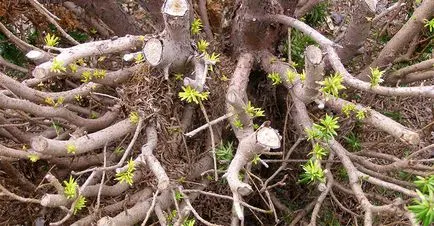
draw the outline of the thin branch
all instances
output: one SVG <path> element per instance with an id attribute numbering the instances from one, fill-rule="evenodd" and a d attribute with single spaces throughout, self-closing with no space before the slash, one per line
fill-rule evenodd
<path id="1" fill-rule="evenodd" d="M 207 2 L 206 0 L 199 0 L 198 3 L 199 8 L 199 12 L 204 28 L 208 40 L 213 40 L 213 35 L 209 21 L 208 17 L 207 8 L 206 6 Z"/>
<path id="2" fill-rule="evenodd" d="M 80 43 L 78 42 L 67 33 L 57 22 L 54 18 L 60 20 L 59 18 L 55 16 L 47 10 L 36 0 L 29 0 L 30 4 L 31 4 L 41 13 L 47 18 L 50 23 L 54 25 L 67 40 L 71 43 L 75 45 L 79 45 Z"/>
<path id="3" fill-rule="evenodd" d="M 301 137 L 297 139 L 297 140 L 291 147 L 288 152 L 287 152 L 283 161 L 284 161 L 282 165 L 265 181 L 263 187 L 262 185 L 261 191 L 264 191 L 267 187 L 268 183 L 270 183 L 280 172 L 286 168 L 288 161 L 292 153 L 304 139 L 304 138 Z"/>
<path id="4" fill-rule="evenodd" d="M 97 202 L 95 208 L 95 212 L 98 212 L 100 206 L 101 194 L 105 178 L 106 172 L 104 171 L 103 170 L 102 175 L 99 188 L 98 191 L 97 198 Z M 103 167 L 106 167 L 107 163 L 107 142 L 104 147 L 103 154 L 104 156 Z"/>
<path id="5" fill-rule="evenodd" d="M 4 195 L 6 195 L 13 199 L 17 200 L 21 202 L 30 203 L 41 204 L 40 200 L 31 198 L 24 198 L 13 193 L 8 190 L 0 184 L 0 189 Z M 0 195 L 1 197 L 1 192 Z"/>
<path id="6" fill-rule="evenodd" d="M 179 187 L 179 190 L 182 195 L 183 195 L 185 203 L 186 203 L 189 208 L 189 209 L 198 220 L 204 224 L 208 226 L 219 226 L 221 225 L 211 223 L 202 218 L 193 207 L 188 197 L 183 191 L 182 187 Z"/>
<path id="7" fill-rule="evenodd" d="M 10 68 L 24 73 L 28 73 L 29 71 L 29 70 L 23 67 L 21 67 L 12 63 L 9 62 L 1 56 L 0 57 L 0 65 L 3 65 Z"/>
<path id="8" fill-rule="evenodd" d="M 122 166 L 129 155 L 139 135 L 143 125 L 144 119 L 143 117 L 140 117 L 138 122 L 132 139 L 124 152 L 122 157 L 117 164 L 109 167 L 104 166 L 102 167 L 97 167 L 89 169 L 84 170 L 79 172 L 76 172 L 72 171 L 71 173 L 74 175 L 81 175 L 85 173 L 90 172 L 96 171 L 96 172 L 112 170 L 116 169 Z M 107 144 L 108 143 L 104 144 L 107 145 Z"/>
<path id="9" fill-rule="evenodd" d="M 183 192 L 188 193 L 199 193 L 205 195 L 211 196 L 219 198 L 226 199 L 234 201 L 233 197 L 228 196 L 214 193 L 210 192 L 203 191 L 195 189 L 184 189 Z M 254 210 L 258 212 L 265 213 L 271 213 L 271 210 L 266 210 L 255 207 L 241 200 L 239 200 L 240 204 L 247 208 Z"/>
<path id="10" fill-rule="evenodd" d="M 201 131 L 208 128 L 209 127 L 227 119 L 233 116 L 234 114 L 232 113 L 228 113 L 230 114 L 226 114 L 203 125 L 185 134 L 185 136 L 192 137 L 194 136 Z"/>
<path id="11" fill-rule="evenodd" d="M 403 3 L 403 0 L 400 0 L 394 4 L 380 13 L 381 14 L 376 15 L 372 21 L 372 23 L 376 23 L 382 18 L 385 16 L 389 15 L 388 14 L 396 9 L 398 9 L 406 5 L 407 4 Z"/>
<path id="12" fill-rule="evenodd" d="M 142 226 L 146 226 L 146 224 L 151 214 L 154 209 L 156 202 L 157 197 L 159 193 L 158 189 L 154 194 L 152 200 L 151 205 L 146 214 L 146 216 L 141 225 Z"/>
<path id="13" fill-rule="evenodd" d="M 215 181 L 218 181 L 217 162 L 215 146 L 215 142 L 213 129 L 210 122 L 205 108 L 202 102 L 199 102 L 200 107 L 203 114 L 207 123 L 210 126 L 208 126 L 210 134 L 211 142 L 211 151 L 213 159 L 214 169 L 214 173 Z"/>

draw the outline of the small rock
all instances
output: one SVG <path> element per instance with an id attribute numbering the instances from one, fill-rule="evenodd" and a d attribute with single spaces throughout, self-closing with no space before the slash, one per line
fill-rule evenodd
<path id="1" fill-rule="evenodd" d="M 45 219 L 43 217 L 39 217 L 35 220 L 34 225 L 37 226 L 44 226 L 45 224 Z"/>
<path id="2" fill-rule="evenodd" d="M 334 12 L 332 13 L 331 14 L 331 19 L 332 19 L 334 24 L 336 25 L 340 25 L 343 21 L 344 20 L 344 16 L 341 14 Z"/>

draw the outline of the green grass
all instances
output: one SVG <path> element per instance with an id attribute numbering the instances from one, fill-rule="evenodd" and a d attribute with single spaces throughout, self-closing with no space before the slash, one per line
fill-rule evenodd
<path id="1" fill-rule="evenodd" d="M 89 36 L 85 33 L 77 31 L 71 31 L 67 33 L 69 34 L 69 35 L 77 41 L 81 43 L 82 43 L 86 42 L 89 38 Z"/>
<path id="2" fill-rule="evenodd" d="M 324 211 L 323 212 L 319 220 L 318 221 L 318 225 L 323 226 L 339 226 L 341 225 L 339 221 L 335 216 L 334 212 L 331 211 L 333 210 L 328 210 L 328 209 Z M 323 210 L 325 209 L 324 207 Z"/>
<path id="3" fill-rule="evenodd" d="M 328 6 L 328 1 L 324 1 L 315 6 L 309 13 L 304 16 L 305 22 L 311 26 L 315 27 L 319 25 L 324 22 L 325 22 L 325 19 L 328 14 L 328 11 L 327 11 L 329 4 Z"/>
<path id="4" fill-rule="evenodd" d="M 295 29 L 293 29 L 291 33 L 291 55 L 292 61 L 298 65 L 298 67 L 303 68 L 304 66 L 304 51 L 307 46 L 315 44 L 314 40 L 308 36 L 305 35 L 301 32 Z M 284 46 L 284 50 L 286 54 L 287 53 L 288 47 L 288 43 L 286 42 Z"/>
<path id="5" fill-rule="evenodd" d="M 403 117 L 399 111 L 386 111 L 382 113 L 384 114 L 384 115 L 392 119 L 397 122 L 402 122 L 403 118 Z"/>
<path id="6" fill-rule="evenodd" d="M 21 66 L 23 66 L 27 61 L 24 54 L 13 44 L 9 42 L 6 36 L 1 33 L 0 34 L 0 55 L 7 60 L 14 64 Z"/>
<path id="7" fill-rule="evenodd" d="M 351 132 L 349 135 L 344 137 L 345 140 L 347 144 L 348 144 L 352 151 L 360 151 L 362 147 L 361 148 L 361 143 L 359 139 L 355 133 Z"/>

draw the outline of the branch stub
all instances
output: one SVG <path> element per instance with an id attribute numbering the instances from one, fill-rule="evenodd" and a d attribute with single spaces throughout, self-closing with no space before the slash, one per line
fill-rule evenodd
<path id="1" fill-rule="evenodd" d="M 278 131 L 270 127 L 268 127 L 264 126 L 264 127 L 259 128 L 257 132 L 257 142 L 261 145 L 268 148 L 275 149 L 280 148 L 281 146 L 281 142 L 280 144 L 281 137 L 278 132 Z"/>
<path id="2" fill-rule="evenodd" d="M 163 12 L 169 15 L 174 16 L 184 16 L 188 9 L 188 3 L 184 0 L 169 0 L 167 1 L 166 1 L 164 6 L 163 7 Z"/>
<path id="3" fill-rule="evenodd" d="M 146 43 L 143 49 L 144 54 L 145 58 L 151 66 L 157 66 L 160 62 L 162 57 L 163 47 L 163 46 L 160 40 L 155 38 L 152 38 Z"/>

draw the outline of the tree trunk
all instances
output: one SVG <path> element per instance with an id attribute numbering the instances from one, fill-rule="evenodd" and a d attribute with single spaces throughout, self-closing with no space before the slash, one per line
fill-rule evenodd
<path id="1" fill-rule="evenodd" d="M 98 17 L 115 32 L 115 34 L 119 36 L 123 36 L 128 34 L 135 35 L 139 35 L 143 34 L 142 29 L 136 24 L 131 16 L 124 12 L 120 5 L 119 6 L 115 0 L 95 0 L 91 1 L 85 0 L 73 0 L 74 3 L 83 8 L 90 14 Z"/>

